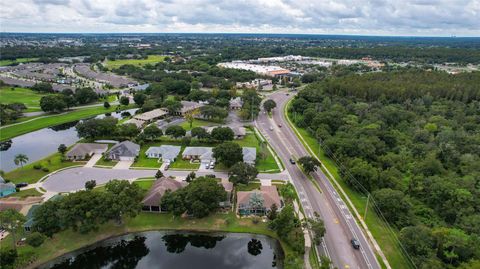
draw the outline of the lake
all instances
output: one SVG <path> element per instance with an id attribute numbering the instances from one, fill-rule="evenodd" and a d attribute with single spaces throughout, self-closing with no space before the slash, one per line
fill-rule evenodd
<path id="1" fill-rule="evenodd" d="M 79 121 L 75 121 L 51 127 L 45 128 L 32 132 L 24 134 L 3 142 L 0 142 L 0 170 L 8 172 L 18 168 L 14 163 L 14 159 L 17 154 L 24 154 L 28 156 L 29 160 L 27 164 L 40 160 L 56 152 L 60 144 L 65 144 L 67 147 L 76 143 L 79 139 L 75 126 Z M 121 113 L 113 112 L 109 115 L 113 117 L 120 119 L 122 118 Z M 121 112 L 129 112 L 132 116 L 137 109 L 130 109 Z M 96 116 L 96 118 L 102 118 L 106 116 L 104 113 L 100 115 Z"/>
<path id="2" fill-rule="evenodd" d="M 57 258 L 39 267 L 43 269 L 84 268 L 94 269 L 99 268 L 148 269 L 152 268 L 179 269 L 212 269 L 216 268 L 239 269 L 282 268 L 281 261 L 283 253 L 277 240 L 262 235 L 240 234 L 231 233 L 225 234 L 182 233 L 174 232 L 151 231 L 147 232 L 130 234 L 102 241 L 88 247 Z"/>

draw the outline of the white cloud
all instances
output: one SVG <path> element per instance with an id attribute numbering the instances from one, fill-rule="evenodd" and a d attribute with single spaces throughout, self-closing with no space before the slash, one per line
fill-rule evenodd
<path id="1" fill-rule="evenodd" d="M 221 32 L 294 33 L 408 35 L 480 35 L 480 0 L 312 0 L 150 0 L 117 0 L 113 1 L 97 0 L 1 0 L 0 5 L 0 30 L 5 32 Z"/>

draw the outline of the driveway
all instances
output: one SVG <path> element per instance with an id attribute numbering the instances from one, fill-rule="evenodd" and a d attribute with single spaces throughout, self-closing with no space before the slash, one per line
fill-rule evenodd
<path id="1" fill-rule="evenodd" d="M 97 153 L 93 155 L 90 159 L 85 165 L 84 167 L 93 167 L 96 163 L 97 162 L 101 159 L 102 155 L 103 154 Z"/>
<path id="2" fill-rule="evenodd" d="M 38 184 L 48 192 L 72 192 L 84 189 L 85 187 L 85 182 L 91 180 L 96 180 L 97 185 L 104 184 L 113 179 L 126 180 L 131 180 L 146 177 L 152 177 L 156 174 L 157 170 L 136 170 L 130 169 L 124 170 L 103 168 L 91 167 L 93 168 L 81 167 L 77 167 L 63 170 L 51 175 L 43 182 Z M 285 173 L 272 174 L 260 173 L 257 179 L 287 180 L 288 178 Z M 213 174 L 217 177 L 223 179 L 228 178 L 228 172 L 216 172 L 212 170 L 207 170 L 207 172 L 196 171 L 197 177 Z M 170 176 L 184 178 L 192 171 L 182 171 L 168 170 L 162 172 L 166 176 Z"/>
<path id="3" fill-rule="evenodd" d="M 124 170 L 128 170 L 133 163 L 135 161 L 130 161 L 122 160 L 124 161 L 119 161 L 112 169 Z"/>

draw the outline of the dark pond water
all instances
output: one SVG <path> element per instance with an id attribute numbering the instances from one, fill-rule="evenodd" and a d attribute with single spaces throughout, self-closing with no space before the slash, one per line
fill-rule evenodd
<path id="1" fill-rule="evenodd" d="M 77 121 L 46 128 L 45 128 L 19 136 L 3 142 L 0 142 L 0 170 L 8 172 L 17 168 L 17 167 L 14 163 L 14 159 L 17 154 L 24 154 L 28 156 L 29 160 L 26 164 L 31 163 L 44 158 L 56 152 L 60 144 L 64 144 L 68 146 L 72 145 L 79 140 L 75 127 L 78 121 Z M 121 113 L 112 112 L 110 116 L 120 119 L 122 118 Z M 137 109 L 129 109 L 121 112 L 128 112 L 133 115 Z M 106 116 L 105 114 L 96 116 L 96 118 L 102 118 Z"/>
<path id="2" fill-rule="evenodd" d="M 233 269 L 247 269 L 282 268 L 280 260 L 283 255 L 280 246 L 276 240 L 264 236 L 245 234 L 209 234 L 175 233 L 154 231 L 127 235 L 103 241 L 89 247 L 58 258 L 40 267 L 41 269 L 52 268 L 58 269 L 65 268 L 85 268 L 94 269 L 98 268 L 147 269 L 151 268 L 168 269 L 212 269 L 216 268 Z"/>

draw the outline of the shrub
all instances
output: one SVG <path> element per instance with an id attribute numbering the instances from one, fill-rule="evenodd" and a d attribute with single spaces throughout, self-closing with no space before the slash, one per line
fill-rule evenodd
<path id="1" fill-rule="evenodd" d="M 40 164 L 36 164 L 32 167 L 37 170 L 38 170 L 42 169 L 42 165 Z"/>
<path id="2" fill-rule="evenodd" d="M 34 247 L 38 247 L 41 245 L 42 245 L 46 238 L 46 236 L 38 232 L 34 232 L 28 236 L 26 240 L 27 244 L 28 244 Z"/>
<path id="3" fill-rule="evenodd" d="M 43 170 L 41 171 L 48 172 L 49 172 L 49 168 L 45 167 L 41 169 Z"/>

